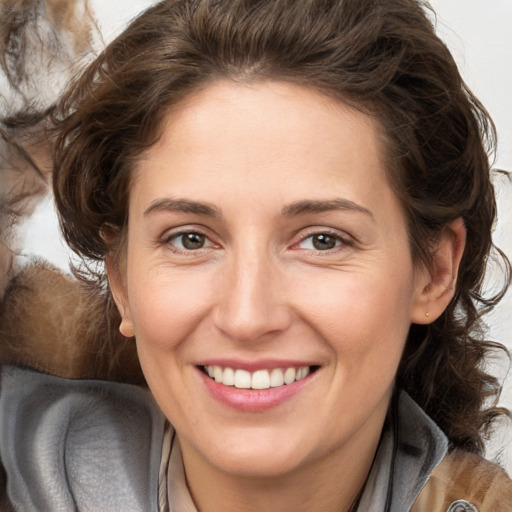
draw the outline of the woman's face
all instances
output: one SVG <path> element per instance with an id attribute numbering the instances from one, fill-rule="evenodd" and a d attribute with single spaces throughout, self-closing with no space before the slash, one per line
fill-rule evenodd
<path id="1" fill-rule="evenodd" d="M 130 197 L 126 273 L 112 283 L 123 316 L 122 333 L 136 336 L 141 365 L 156 400 L 179 434 L 186 462 L 195 459 L 221 471 L 243 475 L 281 475 L 311 464 L 373 451 L 378 441 L 410 323 L 418 309 L 421 287 L 413 269 L 404 214 L 386 179 L 377 125 L 372 118 L 311 90 L 285 83 L 264 82 L 245 85 L 220 81 L 193 95 L 169 114 L 161 140 L 144 154 L 134 176 Z"/>

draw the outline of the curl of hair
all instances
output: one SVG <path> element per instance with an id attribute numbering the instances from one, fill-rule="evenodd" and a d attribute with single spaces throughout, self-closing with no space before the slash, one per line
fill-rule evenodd
<path id="1" fill-rule="evenodd" d="M 435 34 L 428 6 L 415 0 L 164 0 L 141 15 L 110 45 L 69 90 L 55 114 L 59 135 L 56 145 L 54 190 L 65 238 L 71 247 L 84 258 L 103 262 L 106 255 L 122 251 L 123 234 L 126 227 L 130 177 L 142 152 L 157 141 L 165 115 L 184 97 L 220 78 L 245 83 L 257 80 L 281 80 L 313 88 L 378 118 L 385 143 L 387 175 L 407 214 L 412 255 L 416 263 L 428 265 L 437 238 L 446 224 L 462 216 L 467 232 L 467 243 L 457 280 L 455 297 L 442 316 L 429 326 L 412 325 L 396 380 L 442 428 L 454 446 L 479 453 L 494 419 L 507 412 L 496 407 L 500 384 L 483 369 L 484 357 L 498 345 L 485 341 L 481 317 L 499 301 L 510 280 L 510 265 L 504 255 L 504 288 L 492 298 L 481 297 L 485 270 L 493 246 L 491 236 L 496 210 L 487 152 L 494 147 L 495 129 L 484 108 L 466 87 L 446 46 Z M 118 322 L 117 312 L 110 311 L 114 322 Z"/>

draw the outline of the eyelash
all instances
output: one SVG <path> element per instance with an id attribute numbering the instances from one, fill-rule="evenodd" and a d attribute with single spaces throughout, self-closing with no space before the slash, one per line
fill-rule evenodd
<path id="1" fill-rule="evenodd" d="M 180 230 L 179 232 L 168 234 L 163 238 L 162 243 L 168 246 L 171 246 L 173 251 L 177 253 L 185 254 L 189 254 L 200 251 L 206 248 L 215 247 L 215 245 L 206 234 L 198 230 L 192 229 L 187 230 Z M 184 247 L 184 237 L 188 235 L 191 236 L 196 235 L 203 238 L 206 245 L 193 249 L 188 248 Z M 179 247 L 172 242 L 178 240 L 181 239 L 181 247 Z"/>
<path id="2" fill-rule="evenodd" d="M 293 247 L 297 247 L 299 251 L 300 249 L 299 245 L 310 239 L 312 240 L 312 246 L 314 243 L 313 238 L 316 237 L 325 236 L 334 239 L 336 245 L 334 247 L 325 249 L 319 249 L 314 247 L 303 249 L 308 251 L 313 252 L 320 254 L 325 253 L 332 253 L 341 250 L 345 247 L 349 247 L 353 245 L 352 241 L 346 237 L 341 236 L 338 232 L 333 231 L 323 229 L 325 230 L 320 230 L 311 232 L 301 238 L 299 242 L 295 243 Z"/>

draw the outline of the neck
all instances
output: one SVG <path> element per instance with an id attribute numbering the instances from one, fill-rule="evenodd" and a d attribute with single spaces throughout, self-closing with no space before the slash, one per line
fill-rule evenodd
<path id="1" fill-rule="evenodd" d="M 199 512 L 254 512 L 264 510 L 268 512 L 304 512 L 314 510 L 325 512 L 351 512 L 366 482 L 378 446 L 379 436 L 375 436 L 372 440 L 353 446 L 339 448 L 320 461 L 312 461 L 285 475 L 259 476 L 239 476 L 221 471 L 200 457 L 185 441 L 181 443 L 188 487 Z"/>

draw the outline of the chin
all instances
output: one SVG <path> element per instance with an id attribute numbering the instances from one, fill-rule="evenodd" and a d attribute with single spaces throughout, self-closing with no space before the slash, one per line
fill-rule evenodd
<path id="1" fill-rule="evenodd" d="M 292 473 L 297 470 L 303 465 L 303 461 L 298 458 L 291 458 L 287 455 L 283 454 L 281 455 L 274 452 L 270 454 L 266 454 L 261 452 L 254 452 L 228 457 L 224 457 L 216 462 L 217 467 L 225 473 L 235 475 L 241 478 L 270 478 L 275 479 Z"/>
<path id="2" fill-rule="evenodd" d="M 294 442 L 288 437 L 284 443 L 282 436 L 268 434 L 267 443 L 261 433 L 255 436 L 239 435 L 231 435 L 228 440 L 221 443 L 215 447 L 212 438 L 208 447 L 204 447 L 203 455 L 211 465 L 216 467 L 225 473 L 244 478 L 274 478 L 290 474 L 307 463 L 307 454 L 298 449 L 306 447 L 304 442 Z"/>

